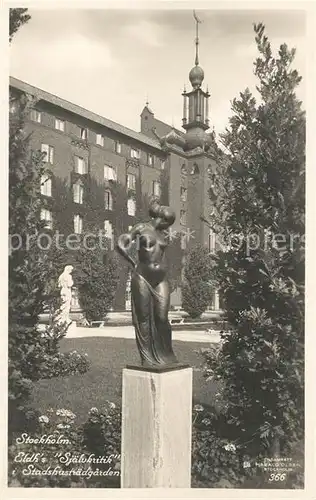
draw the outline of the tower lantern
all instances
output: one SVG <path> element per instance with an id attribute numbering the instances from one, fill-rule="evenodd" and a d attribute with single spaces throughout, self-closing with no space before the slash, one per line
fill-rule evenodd
<path id="1" fill-rule="evenodd" d="M 187 132 L 187 143 L 188 149 L 193 149 L 199 141 L 195 140 L 198 137 L 202 138 L 209 126 L 208 111 L 208 100 L 210 96 L 208 90 L 204 91 L 201 87 L 204 79 L 204 72 L 199 63 L 199 24 L 201 23 L 194 10 L 193 13 L 196 23 L 195 52 L 195 65 L 191 70 L 189 74 L 189 78 L 192 88 L 192 90 L 188 92 L 184 91 L 182 94 L 184 102 L 183 103 L 183 127 Z M 194 139 L 191 142 L 190 138 Z"/>

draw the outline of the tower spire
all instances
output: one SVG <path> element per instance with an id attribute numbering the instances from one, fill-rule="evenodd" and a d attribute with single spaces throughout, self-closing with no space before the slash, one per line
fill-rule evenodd
<path id="1" fill-rule="evenodd" d="M 197 15 L 195 10 L 193 10 L 193 16 L 195 23 L 195 64 L 189 73 L 189 78 L 192 88 L 189 92 L 183 91 L 183 115 L 182 126 L 187 131 L 186 138 L 186 150 L 192 150 L 197 147 L 204 148 L 204 144 L 207 139 L 205 132 L 209 127 L 208 112 L 208 100 L 210 96 L 209 92 L 202 89 L 202 85 L 204 78 L 204 72 L 199 63 L 199 24 L 202 22 Z"/>
<path id="2" fill-rule="evenodd" d="M 198 27 L 201 22 L 199 18 L 197 16 L 195 10 L 193 10 L 193 16 L 196 22 L 196 34 L 195 43 L 196 47 L 195 64 L 196 66 L 199 65 L 199 56 L 198 52 L 199 44 L 199 29 Z"/>

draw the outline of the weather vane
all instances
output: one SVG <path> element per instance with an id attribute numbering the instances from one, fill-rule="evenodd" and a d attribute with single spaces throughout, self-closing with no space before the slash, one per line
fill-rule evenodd
<path id="1" fill-rule="evenodd" d="M 197 17 L 196 12 L 197 11 L 193 10 L 193 16 L 196 22 L 196 37 L 195 41 L 196 47 L 196 52 L 195 65 L 197 65 L 199 64 L 198 51 L 199 40 L 198 31 L 198 26 L 202 21 Z"/>

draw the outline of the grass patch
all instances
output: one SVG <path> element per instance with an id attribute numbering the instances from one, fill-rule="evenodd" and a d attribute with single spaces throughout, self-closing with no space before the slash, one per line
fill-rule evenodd
<path id="1" fill-rule="evenodd" d="M 43 413 L 49 408 L 68 408 L 76 414 L 78 423 L 86 420 L 87 414 L 91 407 L 101 407 L 107 399 L 119 405 L 121 401 L 122 369 L 128 364 L 139 364 L 139 357 L 135 340 L 120 338 L 105 338 L 95 337 L 93 338 L 85 338 L 63 339 L 60 345 L 62 352 L 76 350 L 82 354 L 87 353 L 91 364 L 90 370 L 84 374 L 38 381 L 33 392 L 33 405 Z M 173 346 L 179 361 L 190 364 L 193 368 L 193 401 L 201 404 L 212 405 L 213 396 L 217 389 L 217 384 L 206 382 L 203 376 L 203 372 L 198 370 L 202 368 L 203 358 L 197 351 L 210 344 L 177 341 L 173 341 Z"/>

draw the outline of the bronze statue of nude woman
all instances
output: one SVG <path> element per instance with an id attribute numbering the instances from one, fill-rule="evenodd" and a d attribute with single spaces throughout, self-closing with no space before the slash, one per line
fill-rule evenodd
<path id="1" fill-rule="evenodd" d="M 172 348 L 171 327 L 168 318 L 168 314 L 170 303 L 170 292 L 166 274 L 167 270 L 164 261 L 165 249 L 167 245 L 166 230 L 175 222 L 175 214 L 169 207 L 163 206 L 156 202 L 149 208 L 150 221 L 136 224 L 129 232 L 120 236 L 117 245 L 117 250 L 133 267 L 131 284 L 132 306 L 132 318 L 135 329 L 137 346 L 140 354 L 142 366 L 146 367 L 173 365 L 178 362 Z M 138 263 L 131 257 L 128 251 L 134 243 L 138 253 Z"/>

